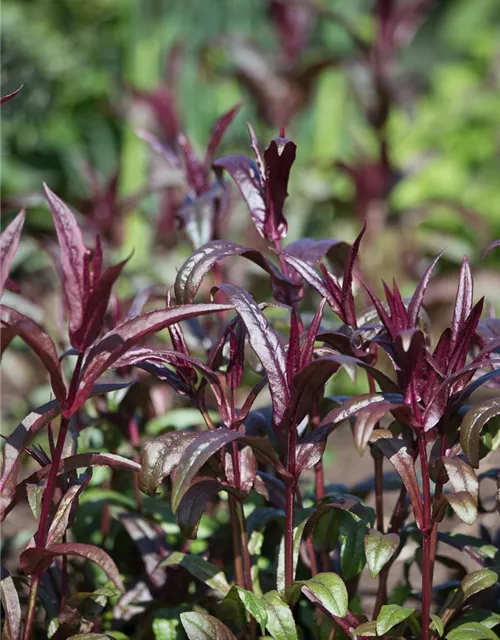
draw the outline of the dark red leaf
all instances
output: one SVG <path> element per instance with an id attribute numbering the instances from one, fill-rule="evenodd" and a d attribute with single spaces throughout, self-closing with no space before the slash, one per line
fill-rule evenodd
<path id="1" fill-rule="evenodd" d="M 0 297 L 2 294 L 7 281 L 13 259 L 18 246 L 22 230 L 25 220 L 25 210 L 23 209 L 3 231 L 0 237 Z"/>
<path id="2" fill-rule="evenodd" d="M 21 640 L 21 608 L 19 598 L 13 579 L 2 565 L 1 568 L 0 597 L 4 613 L 3 626 L 3 631 L 2 636 L 7 640 Z"/>
<path id="3" fill-rule="evenodd" d="M 314 348 L 314 344 L 319 331 L 326 299 L 323 298 L 321 301 L 312 321 L 308 328 L 302 349 L 300 360 L 300 369 L 302 369 L 308 365 L 309 365 L 312 359 Z"/>
<path id="4" fill-rule="evenodd" d="M 387 457 L 398 473 L 406 488 L 413 508 L 415 520 L 420 529 L 423 525 L 423 509 L 421 496 L 416 475 L 414 460 L 408 448 L 408 443 L 401 439 L 394 437 L 391 431 L 383 429 L 378 429 L 372 433 L 372 441 L 382 452 Z"/>
<path id="5" fill-rule="evenodd" d="M 286 374 L 286 356 L 282 345 L 278 337 L 268 322 L 265 316 L 250 294 L 243 288 L 228 284 L 215 287 L 223 292 L 246 326 L 249 343 L 259 358 L 266 373 L 273 403 L 274 419 L 276 425 L 280 424 L 286 411 L 289 399 L 289 389 Z"/>
<path id="6" fill-rule="evenodd" d="M 20 336 L 40 359 L 49 374 L 53 391 L 56 398 L 62 403 L 66 397 L 66 388 L 63 379 L 59 359 L 54 342 L 42 328 L 30 319 L 13 309 L 2 305 L 0 308 L 0 317 L 2 324 L 14 331 L 16 335 Z"/>
<path id="7" fill-rule="evenodd" d="M 83 481 L 77 484 L 70 486 L 59 502 L 52 521 L 47 535 L 46 546 L 49 547 L 62 542 L 67 529 L 70 524 L 70 518 L 74 513 L 75 501 L 78 501 L 78 497 L 88 484 L 91 478 L 90 472 Z"/>
<path id="8" fill-rule="evenodd" d="M 195 539 L 199 523 L 208 503 L 224 486 L 218 480 L 211 478 L 196 478 L 184 495 L 178 507 L 177 516 L 179 527 L 183 536 L 189 539 Z"/>
<path id="9" fill-rule="evenodd" d="M 70 335 L 78 331 L 81 327 L 84 320 L 84 313 L 88 292 L 85 288 L 85 279 L 84 275 L 87 267 L 88 250 L 84 246 L 82 234 L 70 209 L 59 197 L 50 190 L 48 186 L 44 183 L 45 196 L 51 210 L 61 251 L 61 262 L 63 277 L 63 290 L 69 321 Z"/>
<path id="10" fill-rule="evenodd" d="M 487 255 L 495 248 L 499 247 L 500 245 L 500 239 L 494 241 L 488 246 L 483 255 L 483 259 Z"/>
<path id="11" fill-rule="evenodd" d="M 118 359 L 139 342 L 148 336 L 165 328 L 172 324 L 204 314 L 230 310 L 232 306 L 215 304 L 194 304 L 153 311 L 132 318 L 119 325 L 109 332 L 93 345 L 86 358 L 78 391 L 74 403 L 67 411 L 68 416 L 72 415 L 85 403 L 94 384 L 101 375 L 115 363 Z"/>
<path id="12" fill-rule="evenodd" d="M 24 85 L 22 83 L 15 91 L 0 98 L 0 106 L 7 102 L 11 100 L 23 89 Z"/>
<path id="13" fill-rule="evenodd" d="M 105 551 L 95 546 L 86 544 L 73 542 L 56 545 L 50 548 L 45 549 L 36 547 L 25 550 L 20 556 L 20 564 L 23 571 L 29 575 L 39 575 L 49 568 L 54 558 L 60 556 L 77 556 L 92 561 L 102 569 L 106 575 L 120 591 L 125 591 L 124 586 L 121 579 L 119 571 L 114 562 Z"/>
<path id="14" fill-rule="evenodd" d="M 456 341 L 453 344 L 454 349 L 450 358 L 448 366 L 449 371 L 455 371 L 464 366 L 468 353 L 474 343 L 474 339 L 476 331 L 482 312 L 484 304 L 484 298 L 481 298 L 471 310 L 468 316 L 462 321 Z M 453 328 L 452 330 L 452 340 L 453 338 Z"/>
<path id="15" fill-rule="evenodd" d="M 222 174 L 222 170 L 226 170 L 230 175 L 240 190 L 249 210 L 254 223 L 260 235 L 265 238 L 266 204 L 265 199 L 263 179 L 255 162 L 246 156 L 234 154 L 222 157 L 216 160 L 213 164 L 214 169 L 220 178 Z"/>
<path id="16" fill-rule="evenodd" d="M 128 258 L 118 264 L 108 268 L 99 279 L 96 285 L 92 290 L 85 307 L 84 317 L 82 325 L 79 330 L 73 333 L 72 338 L 72 345 L 81 350 L 85 349 L 94 342 L 102 331 L 105 315 L 110 299 L 112 287 L 119 276 L 123 268 L 130 258 Z"/>
<path id="17" fill-rule="evenodd" d="M 299 326 L 300 320 L 298 313 L 295 308 L 292 310 L 291 317 L 289 341 L 286 357 L 286 367 L 288 383 L 291 385 L 295 375 L 299 369 L 300 365 L 300 330 Z"/>
<path id="18" fill-rule="evenodd" d="M 295 160 L 296 146 L 293 141 L 283 137 L 273 139 L 264 153 L 264 158 L 266 169 L 265 184 L 266 206 L 266 215 L 264 225 L 265 237 L 273 242 L 277 242 L 287 234 L 287 224 L 283 214 L 284 203 L 288 195 L 288 181 L 291 168 Z"/>
<path id="19" fill-rule="evenodd" d="M 356 317 L 353 299 L 352 287 L 354 266 L 358 254 L 361 241 L 366 230 L 366 219 L 360 233 L 359 233 L 352 246 L 347 260 L 345 265 L 343 282 L 342 285 L 342 292 L 341 305 L 346 317 L 346 324 L 352 326 L 356 326 Z"/>
<path id="20" fill-rule="evenodd" d="M 197 195 L 201 195 L 206 187 L 206 175 L 205 170 L 202 164 L 198 159 L 195 154 L 188 139 L 184 134 L 180 134 L 177 139 L 177 143 L 183 155 L 184 168 L 188 184 Z"/>
<path id="21" fill-rule="evenodd" d="M 219 261 L 232 256 L 242 256 L 256 264 L 269 274 L 277 287 L 294 288 L 293 283 L 286 278 L 269 260 L 266 256 L 259 251 L 247 248 L 229 241 L 216 240 L 205 244 L 193 253 L 182 266 L 177 275 L 174 287 L 176 298 L 179 303 L 187 304 L 193 301 L 206 275 Z"/>
<path id="22" fill-rule="evenodd" d="M 178 464 L 184 452 L 190 443 L 197 438 L 200 434 L 186 431 L 173 431 L 162 435 L 152 440 L 145 443 L 141 453 L 141 466 L 138 481 L 140 489 L 146 494 L 154 497 L 158 487 L 163 480 L 169 475 Z"/>
<path id="23" fill-rule="evenodd" d="M 243 102 L 239 102 L 233 107 L 219 118 L 212 129 L 204 160 L 205 169 L 208 175 L 212 161 L 216 152 L 227 129 L 235 117 L 242 106 Z"/>
<path id="24" fill-rule="evenodd" d="M 404 404 L 395 404 L 391 402 L 379 402 L 361 409 L 356 415 L 356 421 L 353 430 L 354 440 L 358 453 L 362 456 L 367 446 L 375 426 L 385 415 L 391 411 L 401 408 L 408 409 L 408 406 Z"/>
<path id="25" fill-rule="evenodd" d="M 443 252 L 441 252 L 434 260 L 424 273 L 413 295 L 408 307 L 408 316 L 409 328 L 415 328 L 417 325 L 419 313 L 422 305 L 425 293 L 433 271 Z"/>
<path id="26" fill-rule="evenodd" d="M 315 269 L 306 262 L 285 252 L 282 255 L 285 261 L 295 269 L 305 281 L 317 291 L 327 302 L 333 311 L 339 315 L 341 312 L 339 302 L 332 293 L 330 289 Z"/>
<path id="27" fill-rule="evenodd" d="M 473 296 L 473 282 L 469 262 L 465 256 L 462 262 L 460 273 L 458 288 L 455 302 L 451 336 L 451 348 L 455 349 L 459 335 L 462 330 L 467 318 L 471 312 Z"/>

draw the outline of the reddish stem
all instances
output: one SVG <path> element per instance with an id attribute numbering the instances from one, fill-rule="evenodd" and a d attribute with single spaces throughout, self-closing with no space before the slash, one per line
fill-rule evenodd
<path id="1" fill-rule="evenodd" d="M 285 588 L 291 587 L 294 579 L 293 547 L 294 539 L 294 510 L 295 494 L 297 482 L 296 477 L 296 432 L 295 425 L 292 425 L 288 437 L 288 445 L 287 468 L 291 476 L 286 485 L 286 506 L 285 529 Z"/>
<path id="2" fill-rule="evenodd" d="M 425 432 L 421 430 L 418 436 L 419 453 L 421 466 L 423 495 L 423 555 L 422 578 L 422 640 L 429 640 L 430 611 L 432 589 L 431 566 L 431 534 L 432 530 L 431 515 L 431 503 L 430 480 L 425 439 Z"/>

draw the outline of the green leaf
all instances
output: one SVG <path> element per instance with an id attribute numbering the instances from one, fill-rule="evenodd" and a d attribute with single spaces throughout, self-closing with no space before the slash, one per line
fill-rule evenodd
<path id="1" fill-rule="evenodd" d="M 440 617 L 434 614 L 431 614 L 432 623 L 431 624 L 431 628 L 433 629 L 437 632 L 439 637 L 442 637 L 444 633 L 444 626 L 443 622 Z"/>
<path id="2" fill-rule="evenodd" d="M 180 619 L 189 640 L 236 640 L 234 634 L 220 621 L 214 617 L 204 613 L 194 612 L 180 613 Z"/>
<path id="3" fill-rule="evenodd" d="M 384 605 L 381 609 L 376 622 L 376 630 L 378 635 L 382 636 L 395 626 L 407 619 L 414 613 L 414 609 L 402 607 L 397 605 Z"/>
<path id="4" fill-rule="evenodd" d="M 293 536 L 293 577 L 295 578 L 296 569 L 298 561 L 300 546 L 304 529 L 308 521 L 312 514 L 310 511 L 306 518 L 301 520 L 299 524 L 294 527 Z M 277 577 L 277 586 L 279 591 L 283 592 L 285 588 L 285 538 L 283 535 L 280 545 L 278 554 Z"/>
<path id="5" fill-rule="evenodd" d="M 182 636 L 179 629 L 180 625 L 179 619 L 173 619 L 155 618 L 152 623 L 152 628 L 155 640 L 181 640 Z"/>
<path id="6" fill-rule="evenodd" d="M 500 398 L 493 398 L 474 407 L 467 412 L 462 421 L 460 428 L 460 445 L 474 468 L 479 468 L 480 442 L 480 438 L 481 432 L 485 424 L 492 418 L 500 414 Z"/>
<path id="7" fill-rule="evenodd" d="M 365 565 L 366 561 L 364 547 L 364 538 L 368 530 L 366 526 L 363 522 L 347 511 L 339 511 L 338 515 L 339 529 L 339 535 L 341 540 L 340 557 L 340 562 L 342 573 L 342 577 L 347 580 L 359 574 Z"/>
<path id="8" fill-rule="evenodd" d="M 477 622 L 467 622 L 469 623 L 462 624 L 449 632 L 446 636 L 447 640 L 499 640 L 499 636 L 482 624 Z"/>
<path id="9" fill-rule="evenodd" d="M 312 602 L 321 604 L 330 614 L 342 618 L 347 614 L 348 604 L 348 597 L 347 590 L 343 581 L 336 573 L 321 573 L 303 583 L 302 591 L 307 598 Z"/>
<path id="10" fill-rule="evenodd" d="M 459 588 L 450 594 L 445 604 L 439 613 L 442 620 L 445 626 L 455 614 L 465 601 L 480 591 L 487 589 L 497 583 L 498 577 L 494 571 L 485 568 L 472 572 L 464 577 Z"/>
<path id="11" fill-rule="evenodd" d="M 377 625 L 376 621 L 371 621 L 362 624 L 357 627 L 354 632 L 356 637 L 362 636 L 375 637 L 377 636 Z"/>
<path id="12" fill-rule="evenodd" d="M 220 568 L 208 562 L 202 558 L 194 555 L 186 554 L 179 552 L 173 552 L 158 564 L 157 568 L 175 565 L 179 565 L 183 567 L 192 575 L 212 588 L 225 595 L 229 592 L 230 587 L 224 574 Z"/>
<path id="13" fill-rule="evenodd" d="M 388 534 L 384 535 L 377 530 L 373 529 L 364 537 L 364 546 L 366 558 L 371 577 L 376 578 L 382 569 L 393 556 L 399 545 L 399 536 L 396 534 Z"/>
<path id="14" fill-rule="evenodd" d="M 266 604 L 263 598 L 242 588 L 237 586 L 233 586 L 225 597 L 221 605 L 222 610 L 226 615 L 228 619 L 232 617 L 241 619 L 240 605 L 258 622 L 264 635 L 267 619 Z M 246 617 L 243 610 L 242 623 L 246 625 Z"/>
<path id="15" fill-rule="evenodd" d="M 278 592 L 273 590 L 264 595 L 266 606 L 267 618 L 268 616 L 266 627 L 274 640 L 298 640 L 297 631 L 292 612 L 288 606 L 281 598 Z"/>

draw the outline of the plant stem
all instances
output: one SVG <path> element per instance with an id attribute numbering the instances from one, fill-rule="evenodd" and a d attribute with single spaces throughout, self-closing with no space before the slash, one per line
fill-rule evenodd
<path id="1" fill-rule="evenodd" d="M 372 618 L 376 619 L 382 607 L 387 602 L 387 583 L 390 570 L 396 558 L 394 556 L 383 568 L 380 573 L 376 600 L 373 612 Z M 402 484 L 399 496 L 394 508 L 388 530 L 389 533 L 397 533 L 400 529 L 402 525 L 402 521 L 404 512 L 403 508 L 407 492 L 406 487 Z"/>
<path id="2" fill-rule="evenodd" d="M 374 453 L 375 494 L 376 520 L 377 529 L 383 534 L 384 532 L 384 513 L 383 490 L 383 456 L 379 452 L 372 449 Z"/>
<path id="3" fill-rule="evenodd" d="M 419 454 L 420 458 L 422 477 L 423 499 L 423 527 L 422 531 L 423 539 L 423 556 L 422 579 L 422 640 L 429 640 L 429 635 L 430 611 L 432 587 L 431 570 L 431 535 L 432 531 L 431 514 L 431 504 L 430 481 L 425 440 L 425 434 L 422 429 L 418 435 Z"/>
<path id="4" fill-rule="evenodd" d="M 295 477 L 296 433 L 295 425 L 291 425 L 290 431 L 288 435 L 288 445 L 287 468 L 292 477 L 286 482 L 286 506 L 285 529 L 285 589 L 292 585 L 294 578 L 293 548 L 294 544 L 294 506 L 297 481 Z"/>
<path id="5" fill-rule="evenodd" d="M 31 581 L 27 611 L 26 615 L 24 633 L 23 640 L 30 640 L 32 636 L 36 613 L 37 598 L 40 582 L 40 576 L 36 575 L 32 577 Z"/>
<path id="6" fill-rule="evenodd" d="M 253 593 L 253 588 L 251 568 L 251 560 L 248 545 L 248 534 L 246 528 L 245 517 L 242 502 L 237 500 L 237 508 L 238 522 L 240 533 L 240 538 L 243 561 L 243 576 L 245 589 Z"/>
<path id="7" fill-rule="evenodd" d="M 241 542 L 239 522 L 237 507 L 237 500 L 233 495 L 229 495 L 228 499 L 229 505 L 232 534 L 233 550 L 235 570 L 235 581 L 237 585 L 244 588 L 245 586 L 243 561 L 241 549 Z"/>

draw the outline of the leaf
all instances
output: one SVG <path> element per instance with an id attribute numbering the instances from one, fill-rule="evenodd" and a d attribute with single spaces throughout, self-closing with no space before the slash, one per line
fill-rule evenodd
<path id="1" fill-rule="evenodd" d="M 12 578 L 3 566 L 1 568 L 0 597 L 4 614 L 2 637 L 6 640 L 21 640 L 21 608 L 18 594 Z"/>
<path id="2" fill-rule="evenodd" d="M 213 164 L 214 169 L 220 179 L 224 169 L 228 172 L 238 187 L 246 203 L 251 215 L 253 221 L 260 235 L 265 238 L 265 230 L 266 208 L 263 179 L 255 162 L 247 156 L 238 154 L 234 154 L 225 156 L 216 160 Z"/>
<path id="3" fill-rule="evenodd" d="M 236 640 L 234 634 L 220 621 L 216 618 L 204 613 L 194 612 L 180 613 L 180 619 L 189 640 Z"/>
<path id="4" fill-rule="evenodd" d="M 465 454 L 474 468 L 479 468 L 480 435 L 484 425 L 492 418 L 500 414 L 500 398 L 493 398 L 474 407 L 467 412 L 462 421 L 460 428 L 460 444 Z"/>
<path id="5" fill-rule="evenodd" d="M 288 606 L 281 598 L 278 592 L 274 590 L 268 592 L 263 596 L 266 604 L 267 620 L 266 627 L 274 640 L 298 640 L 297 630 L 295 624 L 292 612 Z"/>
<path id="6" fill-rule="evenodd" d="M 462 263 L 460 271 L 458 288 L 455 302 L 453 319 L 452 323 L 451 340 L 451 349 L 454 349 L 460 334 L 472 309 L 473 289 L 473 281 L 469 263 L 466 257 L 464 257 Z"/>
<path id="7" fill-rule="evenodd" d="M 25 84 L 22 84 L 14 91 L 0 98 L 0 105 L 2 105 L 7 102 L 11 100 L 23 89 L 24 85 Z"/>
<path id="8" fill-rule="evenodd" d="M 0 297 L 3 293 L 4 289 L 9 274 L 13 259 L 17 249 L 25 219 L 25 210 L 23 209 L 3 231 L 0 236 Z"/>
<path id="9" fill-rule="evenodd" d="M 479 491 L 479 483 L 474 470 L 459 457 L 444 456 L 441 459 L 448 475 L 448 478 L 453 487 L 454 493 L 443 495 L 458 516 L 467 524 L 471 525 L 476 521 L 477 514 Z"/>
<path id="10" fill-rule="evenodd" d="M 39 575 L 49 568 L 54 558 L 61 555 L 65 556 L 70 555 L 78 556 L 91 561 L 99 566 L 118 589 L 123 592 L 125 590 L 118 569 L 113 561 L 105 551 L 92 545 L 73 542 L 71 543 L 58 544 L 46 549 L 37 547 L 26 549 L 20 556 L 20 565 L 23 571 L 29 575 Z"/>
<path id="11" fill-rule="evenodd" d="M 438 637 L 442 637 L 444 634 L 444 625 L 440 617 L 434 614 L 430 614 L 431 616 L 432 621 L 431 625 L 431 629 L 435 629 L 438 635 Z"/>
<path id="12" fill-rule="evenodd" d="M 467 622 L 456 627 L 452 630 L 450 630 L 446 636 L 447 640 L 498 640 L 499 636 L 482 624 L 477 622 Z"/>
<path id="13" fill-rule="evenodd" d="M 498 248 L 496 247 L 500 246 L 500 239 L 499 239 L 495 241 L 494 241 L 488 246 L 483 255 L 483 258 L 490 252 L 495 248 Z"/>
<path id="14" fill-rule="evenodd" d="M 417 286 L 409 304 L 407 309 L 408 315 L 409 328 L 416 328 L 419 314 L 423 302 L 424 296 L 432 274 L 436 265 L 443 253 L 442 251 L 433 261 L 424 273 Z"/>
<path id="15" fill-rule="evenodd" d="M 9 505 L 16 491 L 17 481 L 17 477 L 21 464 L 21 457 L 25 449 L 40 430 L 53 419 L 57 417 L 60 411 L 60 404 L 56 401 L 51 401 L 32 412 L 24 419 L 8 437 L 3 448 L 3 459 L 2 474 L 0 480 L 0 500 L 2 519 L 5 517 L 5 512 Z"/>
<path id="16" fill-rule="evenodd" d="M 266 206 L 265 237 L 274 242 L 286 236 L 287 232 L 287 224 L 283 214 L 284 203 L 288 195 L 288 183 L 290 171 L 296 157 L 296 144 L 291 140 L 284 137 L 272 139 L 264 154 L 264 158 L 266 173 L 265 181 L 266 199 Z"/>
<path id="17" fill-rule="evenodd" d="M 49 374 L 53 391 L 56 398 L 59 402 L 63 403 L 66 397 L 66 388 L 63 380 L 60 363 L 55 344 L 48 334 L 38 325 L 27 317 L 11 308 L 2 305 L 0 308 L 0 318 L 2 323 L 14 331 L 16 335 L 20 336 L 32 350 L 40 359 Z"/>
<path id="18" fill-rule="evenodd" d="M 239 453 L 240 471 L 240 483 L 239 487 L 236 487 L 234 474 L 232 457 L 229 452 L 226 453 L 225 468 L 226 478 L 229 483 L 241 491 L 248 494 L 253 486 L 257 471 L 257 465 L 256 458 L 250 446 L 244 446 Z"/>
<path id="19" fill-rule="evenodd" d="M 236 310 L 246 327 L 249 342 L 261 362 L 266 373 L 273 404 L 274 420 L 277 425 L 281 424 L 286 411 L 290 396 L 286 374 L 286 356 L 282 345 L 278 337 L 268 322 L 265 316 L 249 293 L 244 289 L 234 285 L 227 284 L 216 287 L 225 294 L 231 304 Z"/>
<path id="20" fill-rule="evenodd" d="M 196 478 L 191 485 L 181 500 L 177 510 L 177 516 L 179 527 L 183 536 L 188 539 L 195 539 L 198 526 L 201 518 L 209 502 L 217 492 L 224 488 L 219 481 L 212 478 Z"/>
<path id="21" fill-rule="evenodd" d="M 241 108 L 243 103 L 239 102 L 219 118 L 212 129 L 207 149 L 203 163 L 208 173 L 215 154 L 227 129 Z"/>
<path id="22" fill-rule="evenodd" d="M 246 626 L 246 619 L 245 610 L 259 623 L 263 636 L 268 618 L 266 610 L 266 604 L 263 598 L 243 588 L 233 585 L 225 597 L 221 605 L 221 609 L 227 619 L 235 620 L 239 617 L 241 617 L 242 626 Z"/>
<path id="23" fill-rule="evenodd" d="M 375 637 L 378 635 L 376 629 L 376 620 L 364 623 L 358 626 L 354 630 L 355 638 L 371 637 Z"/>
<path id="24" fill-rule="evenodd" d="M 77 394 L 73 404 L 66 413 L 66 417 L 73 415 L 86 401 L 90 391 L 97 379 L 108 369 L 124 354 L 139 342 L 148 336 L 178 322 L 209 313 L 228 310 L 231 306 L 215 304 L 192 304 L 153 311 L 130 318 L 110 331 L 94 344 L 89 351 L 86 358 Z"/>
<path id="25" fill-rule="evenodd" d="M 148 495 L 154 497 L 158 487 L 164 478 L 168 477 L 172 471 L 178 464 L 184 452 L 190 443 L 197 438 L 201 434 L 184 431 L 173 431 L 162 435 L 150 441 L 146 442 L 142 450 L 140 459 L 141 469 L 139 473 L 138 480 L 139 488 Z"/>
<path id="26" fill-rule="evenodd" d="M 390 402 L 383 402 L 370 405 L 360 410 L 356 416 L 356 421 L 353 429 L 354 441 L 359 455 L 362 456 L 367 446 L 373 431 L 378 422 L 389 412 L 394 409 L 405 407 L 407 406 L 403 404 L 394 404 Z"/>
<path id="27" fill-rule="evenodd" d="M 368 530 L 363 521 L 357 520 L 355 516 L 349 512 L 340 510 L 337 515 L 339 526 L 339 536 L 341 541 L 340 556 L 340 563 L 343 579 L 347 580 L 359 574 L 362 570 L 366 561 L 364 550 L 364 538 Z"/>
<path id="28" fill-rule="evenodd" d="M 384 534 L 372 528 L 369 533 L 365 535 L 364 542 L 365 553 L 367 562 L 371 577 L 376 578 L 382 569 L 394 555 L 399 545 L 399 536 L 396 534 Z"/>
<path id="29" fill-rule="evenodd" d="M 89 473 L 83 482 L 71 486 L 62 497 L 58 505 L 52 521 L 47 535 L 46 546 L 50 547 L 60 543 L 68 527 L 74 502 L 89 483 L 92 475 Z"/>
<path id="30" fill-rule="evenodd" d="M 498 580 L 498 576 L 494 571 L 484 568 L 469 573 L 462 581 L 458 589 L 451 593 L 439 613 L 444 625 L 445 626 L 465 602 L 474 595 L 495 585 Z"/>
<path id="31" fill-rule="evenodd" d="M 372 433 L 372 441 L 382 452 L 387 457 L 398 473 L 406 488 L 413 508 L 416 523 L 421 528 L 423 524 L 423 509 L 421 496 L 415 469 L 415 464 L 412 456 L 408 450 L 408 445 L 405 441 L 395 437 L 389 430 L 379 429 Z"/>
<path id="32" fill-rule="evenodd" d="M 388 632 L 391 629 L 408 618 L 414 613 L 414 609 L 402 607 L 394 604 L 395 605 L 383 605 L 378 616 L 376 625 L 377 635 L 382 636 Z"/>
<path id="33" fill-rule="evenodd" d="M 311 602 L 322 605 L 331 615 L 342 618 L 347 614 L 348 606 L 348 595 L 346 587 L 342 579 L 336 573 L 320 573 L 305 582 L 302 587 L 302 591 Z"/>
<path id="34" fill-rule="evenodd" d="M 113 640 L 115 636 L 110 635 L 102 633 L 80 633 L 70 636 L 67 640 Z"/>
<path id="35" fill-rule="evenodd" d="M 225 595 L 229 592 L 230 587 L 222 570 L 218 567 L 208 562 L 202 558 L 191 554 L 186 554 L 179 552 L 172 552 L 168 557 L 164 559 L 158 564 L 157 568 L 179 565 L 185 569 L 194 577 L 203 582 L 213 589 Z"/>
<path id="36" fill-rule="evenodd" d="M 204 244 L 191 254 L 181 267 L 177 275 L 174 286 L 177 302 L 187 304 L 193 301 L 207 273 L 220 261 L 233 256 L 242 256 L 260 267 L 269 274 L 271 278 L 277 285 L 290 287 L 294 284 L 284 276 L 262 252 L 248 248 L 233 242 L 221 240 L 216 240 Z"/>
<path id="37" fill-rule="evenodd" d="M 52 214 L 61 251 L 61 263 L 63 278 L 63 292 L 67 311 L 69 315 L 69 325 L 70 333 L 76 332 L 82 325 L 84 317 L 84 310 L 87 293 L 84 280 L 84 274 L 88 252 L 83 242 L 82 234 L 69 207 L 44 183 L 44 192 Z"/>

